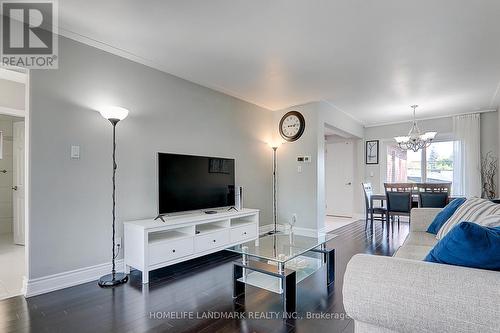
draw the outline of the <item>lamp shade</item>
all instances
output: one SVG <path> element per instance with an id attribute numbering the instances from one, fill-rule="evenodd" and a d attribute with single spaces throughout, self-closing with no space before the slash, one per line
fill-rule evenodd
<path id="1" fill-rule="evenodd" d="M 408 136 L 399 136 L 394 138 L 397 143 L 399 143 L 406 142 L 410 140 L 410 137 Z"/>
<path id="2" fill-rule="evenodd" d="M 433 140 L 437 134 L 437 132 L 427 132 L 423 134 L 422 137 L 425 140 Z"/>
<path id="3" fill-rule="evenodd" d="M 129 112 L 128 110 L 122 107 L 116 106 L 106 106 L 108 107 L 104 107 L 99 110 L 100 114 L 106 119 L 110 120 L 111 119 L 122 120 L 127 117 L 127 116 Z"/>
<path id="4" fill-rule="evenodd" d="M 282 142 L 280 141 L 271 141 L 273 142 L 268 142 L 269 147 L 275 149 L 279 148 L 281 146 Z"/>

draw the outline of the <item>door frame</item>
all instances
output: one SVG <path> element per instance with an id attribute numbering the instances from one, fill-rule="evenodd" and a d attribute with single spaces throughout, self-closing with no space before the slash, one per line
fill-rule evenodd
<path id="1" fill-rule="evenodd" d="M 30 277 L 30 234 L 29 230 L 30 220 L 29 210 L 30 204 L 30 189 L 31 185 L 30 168 L 30 100 L 29 96 L 30 84 L 30 70 L 26 69 L 24 74 L 25 76 L 25 106 L 24 111 L 16 109 L 4 107 L 0 107 L 0 114 L 20 117 L 24 117 L 25 129 L 25 173 L 24 177 L 25 191 L 24 205 L 25 217 L 25 275 L 23 281 L 23 286 L 21 294 L 26 298 L 27 286 L 27 282 Z M 18 77 L 20 76 L 16 75 L 14 76 Z"/>

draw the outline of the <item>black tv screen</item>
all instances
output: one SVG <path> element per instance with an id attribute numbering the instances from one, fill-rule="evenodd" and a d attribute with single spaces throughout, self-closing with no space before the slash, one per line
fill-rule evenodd
<path id="1" fill-rule="evenodd" d="M 235 186 L 234 159 L 185 155 L 165 153 L 158 153 L 158 176 L 159 214 L 164 214 L 176 212 L 208 209 L 212 208 L 233 206 L 235 202 L 234 184 Z"/>

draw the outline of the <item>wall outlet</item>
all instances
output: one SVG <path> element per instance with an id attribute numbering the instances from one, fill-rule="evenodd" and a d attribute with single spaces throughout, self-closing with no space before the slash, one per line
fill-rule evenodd
<path id="1" fill-rule="evenodd" d="M 122 239 L 121 237 L 117 237 L 116 239 L 115 237 L 115 245 L 117 248 L 119 248 L 117 247 L 122 248 Z"/>

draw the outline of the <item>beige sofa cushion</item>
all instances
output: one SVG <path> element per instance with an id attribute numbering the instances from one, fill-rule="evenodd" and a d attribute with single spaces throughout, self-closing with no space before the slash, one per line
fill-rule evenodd
<path id="1" fill-rule="evenodd" d="M 435 237 L 435 236 L 436 235 L 425 232 L 410 232 L 405 242 L 404 241 L 404 245 L 414 245 L 425 246 L 429 246 L 433 247 L 438 241 Z"/>
<path id="2" fill-rule="evenodd" d="M 433 246 L 408 245 L 402 245 L 404 246 L 400 247 L 394 255 L 394 257 L 422 261 L 427 255 L 431 250 Z"/>
<path id="3" fill-rule="evenodd" d="M 433 234 L 421 231 L 416 231 L 414 232 L 410 232 L 407 238 L 402 246 L 398 249 L 394 255 L 394 257 L 407 259 L 418 260 L 423 260 L 426 256 L 431 250 L 438 241 Z"/>

